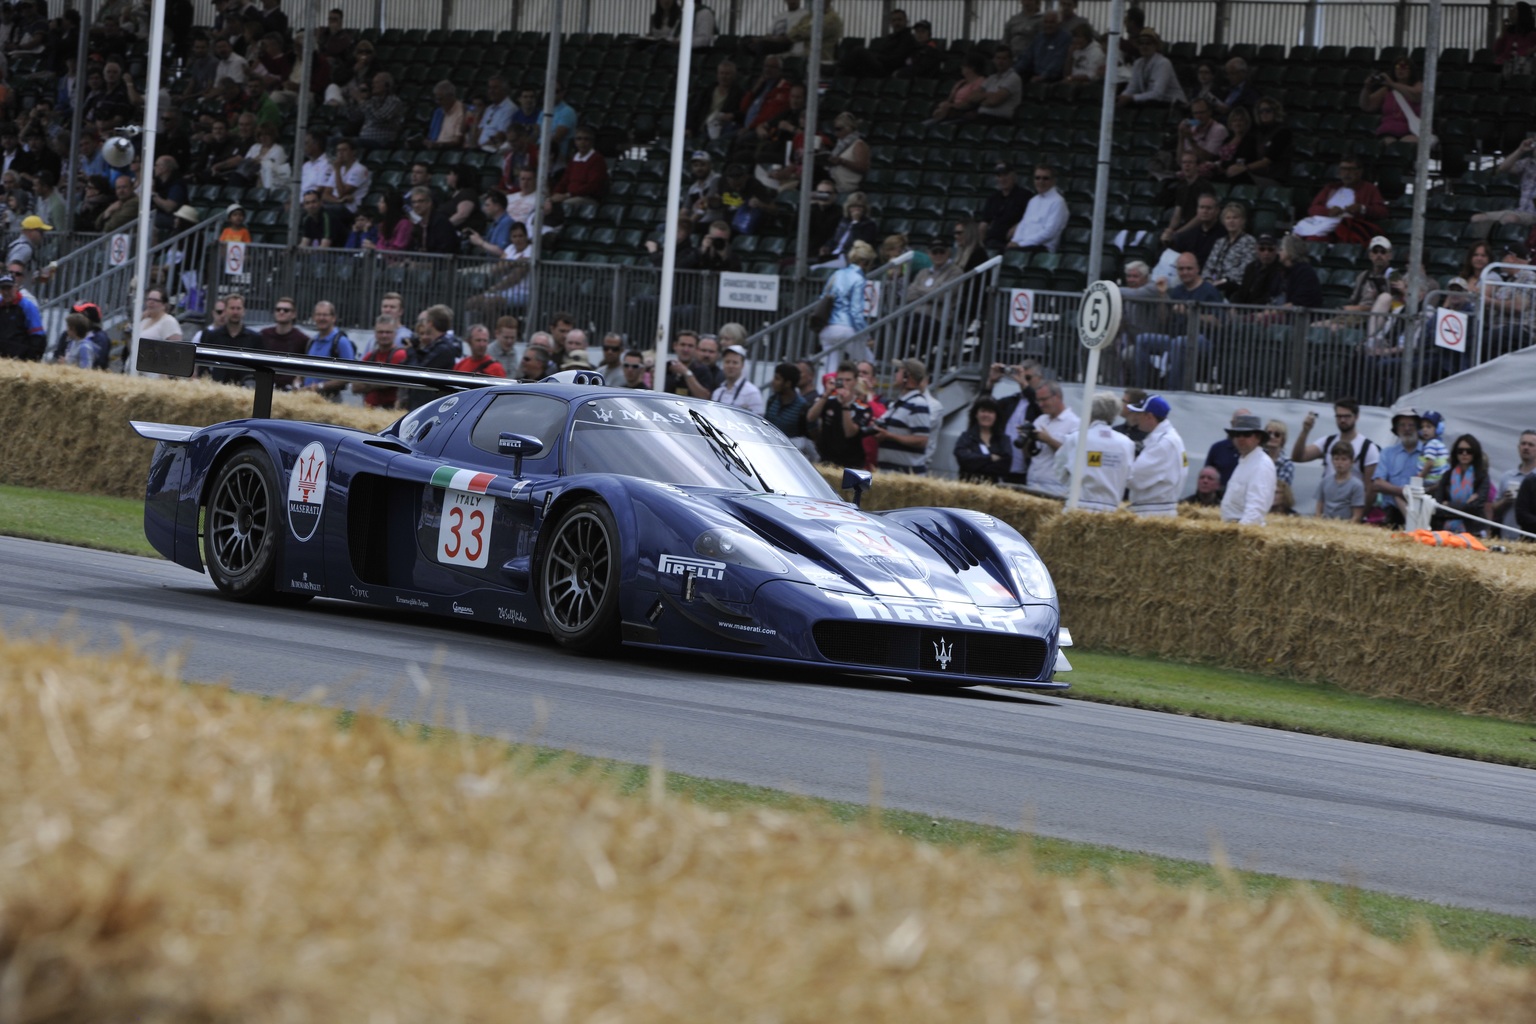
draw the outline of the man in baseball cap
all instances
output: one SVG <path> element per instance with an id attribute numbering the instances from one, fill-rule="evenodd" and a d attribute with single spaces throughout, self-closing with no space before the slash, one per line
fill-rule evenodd
<path id="1" fill-rule="evenodd" d="M 22 220 L 20 231 L 9 247 L 6 258 L 6 270 L 20 282 L 25 281 L 28 275 L 33 273 L 42 243 L 44 233 L 54 229 L 38 215 L 29 215 Z M 35 275 L 37 280 L 47 280 L 49 273 L 45 271 Z"/>
<path id="2" fill-rule="evenodd" d="M 1266 433 L 1263 420 L 1256 414 L 1235 415 L 1226 431 L 1229 439 L 1239 454 L 1239 462 L 1228 483 L 1221 507 L 1222 521 L 1265 526 L 1265 516 L 1273 504 L 1277 478 L 1275 465 L 1263 448 Z"/>
<path id="3" fill-rule="evenodd" d="M 1132 512 L 1145 516 L 1174 516 L 1187 472 L 1188 461 L 1183 439 L 1168 420 L 1171 408 L 1167 400 L 1159 395 L 1151 395 L 1136 403 L 1126 404 L 1126 422 L 1145 432 L 1140 451 L 1132 465 L 1128 487 Z"/>

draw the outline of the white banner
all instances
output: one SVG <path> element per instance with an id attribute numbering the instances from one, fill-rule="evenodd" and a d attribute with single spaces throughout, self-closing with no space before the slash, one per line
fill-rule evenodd
<path id="1" fill-rule="evenodd" d="M 720 277 L 717 303 L 720 308 L 741 309 L 774 312 L 778 310 L 780 278 L 776 275 L 747 274 L 743 273 L 722 273 Z"/>
<path id="2" fill-rule="evenodd" d="M 109 264 L 114 267 L 124 265 L 129 259 L 134 237 L 126 233 L 119 233 L 113 235 L 109 244 Z"/>
<path id="3" fill-rule="evenodd" d="M 1435 345 L 1458 352 L 1467 352 L 1469 325 L 1467 314 L 1459 311 L 1443 308 L 1436 310 L 1435 327 Z"/>

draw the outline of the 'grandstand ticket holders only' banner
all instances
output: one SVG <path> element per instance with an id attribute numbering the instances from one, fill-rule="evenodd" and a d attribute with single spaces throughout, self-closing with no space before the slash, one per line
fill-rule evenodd
<path id="1" fill-rule="evenodd" d="M 721 273 L 719 281 L 717 304 L 722 308 L 776 312 L 778 308 L 780 279 L 775 275 L 731 273 Z"/>
<path id="2" fill-rule="evenodd" d="M 1036 296 L 1034 290 L 1026 289 L 1011 289 L 1009 293 L 1008 318 L 1009 325 L 1017 329 L 1024 329 L 1032 326 L 1036 303 Z"/>
<path id="3" fill-rule="evenodd" d="M 1436 310 L 1435 327 L 1435 344 L 1440 347 L 1454 351 L 1463 352 L 1467 351 L 1467 340 L 1469 332 L 1469 324 L 1467 315 L 1459 311 L 1443 308 Z"/>

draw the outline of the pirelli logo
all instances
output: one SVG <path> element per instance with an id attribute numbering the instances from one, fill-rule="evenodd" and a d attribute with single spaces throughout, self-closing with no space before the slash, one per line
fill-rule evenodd
<path id="1" fill-rule="evenodd" d="M 684 576 L 690 573 L 701 579 L 724 580 L 725 563 L 702 559 L 661 554 L 658 560 L 657 570 L 659 574 Z"/>

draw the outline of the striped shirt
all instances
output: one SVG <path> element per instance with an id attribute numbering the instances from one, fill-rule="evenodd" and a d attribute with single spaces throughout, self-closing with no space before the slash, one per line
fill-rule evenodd
<path id="1" fill-rule="evenodd" d="M 915 435 L 927 438 L 931 431 L 933 416 L 930 402 L 923 390 L 915 389 L 904 394 L 890 406 L 880 424 L 890 433 L 900 435 Z M 879 467 L 917 474 L 926 473 L 927 457 L 927 444 L 920 448 L 913 448 L 883 437 L 879 444 Z"/>

